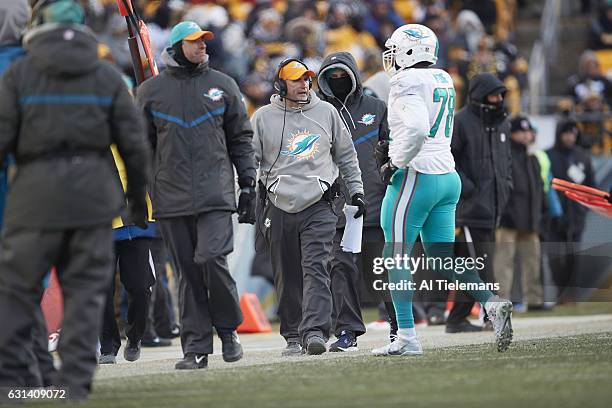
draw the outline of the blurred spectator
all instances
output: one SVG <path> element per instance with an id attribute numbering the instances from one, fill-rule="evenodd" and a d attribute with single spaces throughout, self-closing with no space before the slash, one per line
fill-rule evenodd
<path id="1" fill-rule="evenodd" d="M 576 117 L 581 135 L 577 145 L 589 150 L 595 156 L 610 156 L 612 145 L 612 116 L 610 113 L 610 107 L 604 102 L 599 94 L 593 92 L 581 103 L 576 106 Z"/>
<path id="2" fill-rule="evenodd" d="M 423 24 L 430 28 L 436 35 L 438 39 L 438 59 L 435 66 L 443 69 L 447 68 L 449 47 L 453 39 L 452 39 L 449 27 L 444 15 L 440 12 L 435 12 L 427 15 L 426 16 Z"/>
<path id="3" fill-rule="evenodd" d="M 512 170 L 513 190 L 501 219 L 500 226 L 496 232 L 496 248 L 494 260 L 495 275 L 500 286 L 499 297 L 511 298 L 513 282 L 518 276 L 514 267 L 516 257 L 519 261 L 522 287 L 522 302 L 529 308 L 541 308 L 543 304 L 543 290 L 540 272 L 540 242 L 538 234 L 543 207 L 545 205 L 543 180 L 540 175 L 541 169 L 537 158 L 528 152 L 528 147 L 534 143 L 535 139 L 534 129 L 526 116 L 518 115 L 511 120 L 511 134 Z"/>
<path id="4" fill-rule="evenodd" d="M 602 75 L 599 63 L 596 55 L 593 51 L 587 50 L 581 55 L 579 63 L 579 71 L 577 75 L 571 76 L 568 80 L 570 89 L 569 92 L 574 98 L 577 103 L 583 102 L 594 93 L 598 95 L 609 105 L 612 103 L 612 83 Z"/>
<path id="5" fill-rule="evenodd" d="M 589 48 L 596 50 L 612 48 L 612 1 L 605 1 L 600 7 L 597 16 L 592 21 L 590 29 L 590 37 Z"/>
<path id="6" fill-rule="evenodd" d="M 344 51 L 349 52 L 355 57 L 360 71 L 363 67 L 366 54 L 365 49 L 369 48 L 373 48 L 377 49 L 376 41 L 372 35 L 365 31 L 359 31 L 349 23 L 353 17 L 351 14 L 351 7 L 342 1 L 338 3 L 334 3 L 330 6 L 326 22 L 327 26 L 327 47 L 324 54 L 329 54 Z"/>
<path id="7" fill-rule="evenodd" d="M 364 25 L 364 29 L 374 36 L 379 47 L 379 48 L 384 49 L 384 43 L 391 35 L 395 29 L 404 24 L 404 21 L 395 11 L 391 0 L 370 0 L 370 12 L 365 18 Z"/>
<path id="8" fill-rule="evenodd" d="M 482 23 L 485 29 L 487 34 L 493 34 L 493 30 L 497 17 L 497 8 L 495 0 L 453 0 L 453 3 L 461 9 L 474 12 Z"/>
<path id="9" fill-rule="evenodd" d="M 475 53 L 481 45 L 482 38 L 486 35 L 484 27 L 480 19 L 477 14 L 470 10 L 463 10 L 458 15 L 456 21 L 456 28 L 457 36 L 456 40 L 464 45 L 465 49 L 471 54 Z"/>
<path id="10" fill-rule="evenodd" d="M 584 228 L 587 209 L 579 204 L 570 200 L 563 195 L 559 195 L 563 211 L 562 216 L 551 220 L 547 229 L 547 242 L 567 243 L 567 247 L 563 248 L 558 256 L 551 256 L 550 263 L 554 281 L 560 292 L 566 287 L 570 285 L 572 272 L 575 268 L 574 245 L 581 241 Z M 576 143 L 579 138 L 579 130 L 575 121 L 571 120 L 563 120 L 557 127 L 555 146 L 547 151 L 551 164 L 552 176 L 578 184 L 595 187 L 594 176 L 589 155 Z M 560 301 L 572 301 L 568 294 L 560 293 Z"/>

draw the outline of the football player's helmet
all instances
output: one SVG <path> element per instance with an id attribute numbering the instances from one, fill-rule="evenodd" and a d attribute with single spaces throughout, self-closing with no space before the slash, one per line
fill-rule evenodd
<path id="1" fill-rule="evenodd" d="M 429 62 L 432 64 L 436 64 L 439 45 L 437 37 L 433 31 L 424 25 L 416 24 L 408 24 L 397 28 L 385 44 L 386 50 L 382 53 L 383 61 L 383 66 L 386 72 L 392 75 L 399 71 L 412 66 L 420 62 Z"/>

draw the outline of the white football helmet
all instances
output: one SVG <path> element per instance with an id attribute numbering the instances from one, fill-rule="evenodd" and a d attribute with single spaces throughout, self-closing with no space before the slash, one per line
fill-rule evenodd
<path id="1" fill-rule="evenodd" d="M 424 25 L 416 24 L 408 24 L 397 28 L 385 44 L 386 50 L 382 53 L 383 61 L 383 66 L 386 72 L 392 75 L 401 70 L 412 66 L 419 62 L 427 62 L 436 64 L 439 45 L 437 37 L 433 31 Z"/>

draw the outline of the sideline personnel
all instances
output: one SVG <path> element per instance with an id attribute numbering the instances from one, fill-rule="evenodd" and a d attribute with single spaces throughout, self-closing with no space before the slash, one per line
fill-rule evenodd
<path id="1" fill-rule="evenodd" d="M 161 54 L 167 68 L 161 74 L 146 81 L 141 85 L 137 95 L 138 104 L 144 110 L 149 126 L 149 133 L 155 152 L 152 188 L 153 214 L 161 228 L 163 237 L 171 252 L 179 273 L 179 306 L 181 321 L 181 341 L 184 359 L 176 364 L 175 369 L 197 369 L 207 367 L 207 356 L 213 352 L 213 325 L 221 339 L 224 361 L 231 362 L 241 359 L 243 352 L 235 331 L 243 318 L 240 308 L 236 286 L 227 266 L 226 257 L 233 249 L 232 212 L 236 211 L 235 183 L 233 166 L 236 166 L 241 193 L 238 207 L 239 223 L 254 223 L 255 185 L 252 138 L 253 133 L 238 86 L 230 77 L 209 67 L 205 41 L 214 38 L 213 32 L 204 31 L 194 22 L 185 21 L 177 24 L 170 33 L 171 46 Z"/>
<path id="2" fill-rule="evenodd" d="M 123 205 L 123 195 L 115 176 L 109 147 L 114 142 L 125 162 L 128 179 L 127 197 L 133 218 L 143 223 L 146 217 L 145 186 L 149 168 L 149 150 L 138 113 L 119 72 L 109 64 L 98 59 L 95 35 L 83 24 L 84 10 L 71 0 L 61 0 L 43 8 L 33 22 L 38 26 L 26 35 L 25 44 L 27 55 L 8 69 L 0 85 L 0 159 L 12 151 L 17 160 L 17 173 L 8 195 L 0 257 L 0 386 L 22 386 L 29 359 L 20 342 L 30 337 L 35 309 L 39 307 L 40 283 L 52 265 L 56 265 L 64 297 L 64 320 L 59 352 L 62 363 L 56 385 L 66 390 L 69 398 L 78 400 L 87 398 L 96 366 L 96 348 L 106 290 L 111 276 L 113 255 L 111 221 Z"/>
<path id="3" fill-rule="evenodd" d="M 274 87 L 279 92 L 271 97 L 271 103 L 259 109 L 253 116 L 255 156 L 261 171 L 260 176 L 267 202 L 258 227 L 267 229 L 266 234 L 269 238 L 275 285 L 279 302 L 278 310 L 281 322 L 280 332 L 288 344 L 282 355 L 301 354 L 303 345 L 309 354 L 320 354 L 325 352 L 331 326 L 332 298 L 330 290 L 330 261 L 337 218 L 332 208 L 335 186 L 332 186 L 340 172 L 352 198 L 351 203 L 358 207 L 356 218 L 364 214 L 366 206 L 360 171 L 351 138 L 336 110 L 331 104 L 320 100 L 310 88 L 314 74 L 300 60 L 288 59 L 279 64 Z"/>

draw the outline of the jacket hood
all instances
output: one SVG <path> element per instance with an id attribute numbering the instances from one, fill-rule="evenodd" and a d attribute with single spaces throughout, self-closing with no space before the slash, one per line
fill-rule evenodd
<path id="1" fill-rule="evenodd" d="M 0 46 L 12 45 L 16 45 L 20 44 L 21 38 L 27 26 L 28 21 L 30 17 L 30 7 L 27 0 L 6 0 L 1 2 L 0 7 Z"/>
<path id="2" fill-rule="evenodd" d="M 170 69 L 170 71 L 177 72 L 183 72 L 188 73 L 188 71 L 177 62 L 173 57 L 174 51 L 171 47 L 166 47 L 162 52 L 161 57 L 162 61 L 166 67 Z M 210 55 L 206 54 L 205 60 L 206 61 L 199 65 L 195 72 L 199 73 L 209 68 L 208 67 L 209 56 Z"/>
<path id="3" fill-rule="evenodd" d="M 97 47 L 97 41 L 92 31 L 86 26 L 77 24 L 71 25 L 50 23 L 42 25 L 28 32 L 24 38 L 24 44 L 28 55 L 32 57 L 34 63 L 41 69 L 54 76 L 78 76 L 91 72 L 99 62 Z"/>
<path id="4" fill-rule="evenodd" d="M 298 112 L 299 111 L 306 111 L 311 109 L 318 105 L 322 100 L 316 95 L 314 91 L 310 90 L 309 95 L 310 101 L 306 104 L 300 105 L 300 108 L 292 108 L 294 109 L 288 108 L 287 111 L 289 112 L 294 111 Z M 286 105 L 284 99 L 278 94 L 273 94 L 270 99 L 271 104 L 279 109 L 284 110 Z"/>
<path id="5" fill-rule="evenodd" d="M 474 76 L 470 82 L 468 95 L 472 101 L 481 102 L 485 102 L 486 96 L 497 93 L 505 93 L 507 90 L 501 80 L 494 75 L 489 73 L 482 73 Z"/>
<path id="6" fill-rule="evenodd" d="M 325 58 L 320 68 L 318 76 L 318 87 L 322 94 L 326 98 L 335 98 L 329 85 L 325 73 L 332 69 L 339 68 L 345 70 L 349 75 L 353 84 L 352 90 L 347 97 L 347 101 L 356 98 L 360 98 L 362 95 L 362 85 L 357 64 L 353 56 L 347 52 L 337 52 L 329 55 Z M 344 103 L 346 101 L 340 101 Z"/>

